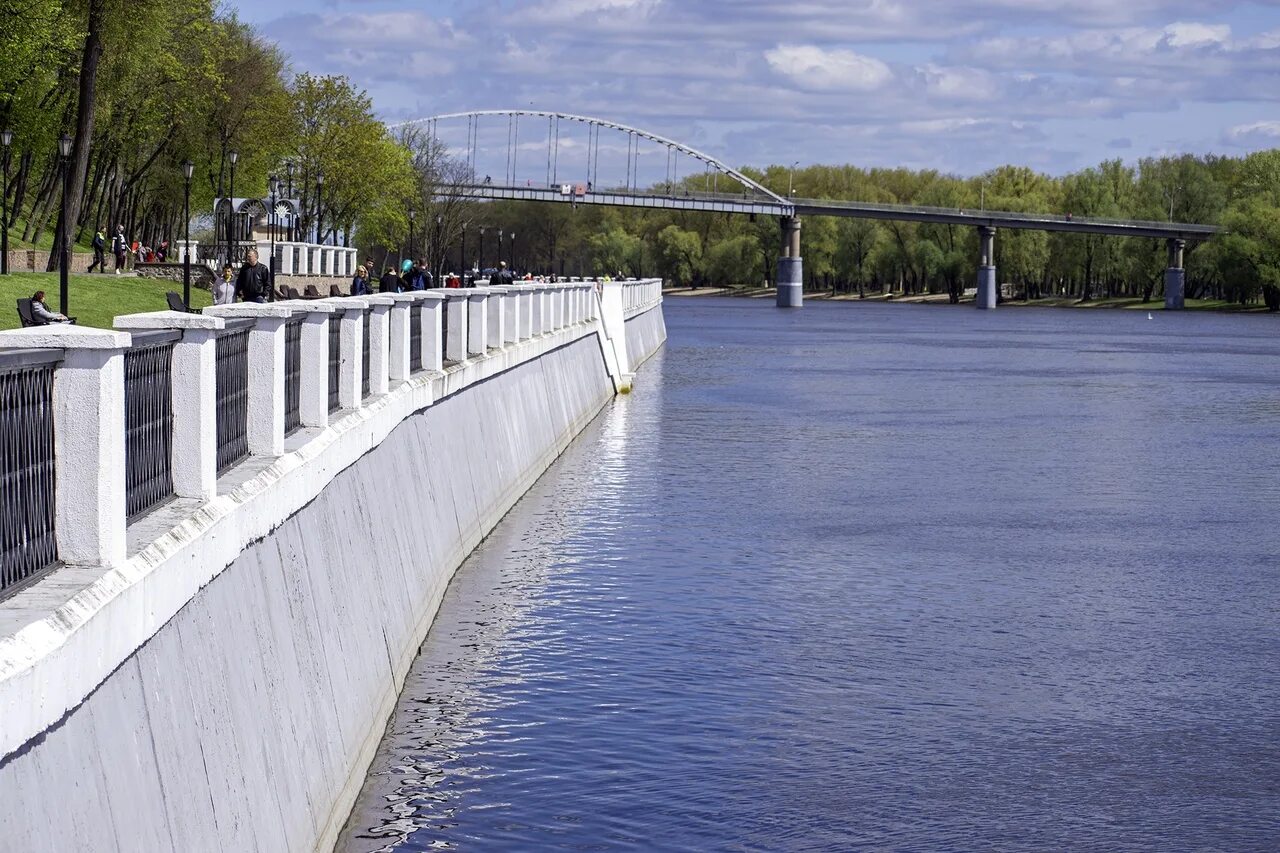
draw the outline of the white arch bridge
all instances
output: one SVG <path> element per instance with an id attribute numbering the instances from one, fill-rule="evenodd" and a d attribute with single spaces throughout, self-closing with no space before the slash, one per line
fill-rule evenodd
<path id="1" fill-rule="evenodd" d="M 972 226 L 980 232 L 977 307 L 995 308 L 998 278 L 994 264 L 994 239 L 1000 228 L 1166 239 L 1169 259 L 1165 278 L 1166 308 L 1181 309 L 1185 284 L 1183 256 L 1187 241 L 1206 239 L 1220 232 L 1218 226 L 1184 223 L 1105 219 L 1065 215 L 945 208 L 801 198 L 777 193 L 711 155 L 661 135 L 600 118 L 566 113 L 515 109 L 448 113 L 390 125 L 391 131 L 425 127 L 430 137 L 445 145 L 466 165 L 461 177 L 435 187 L 440 198 L 534 201 L 779 216 L 783 234 L 777 274 L 779 307 L 799 307 L 802 303 L 801 225 L 803 216 L 828 216 Z M 441 134 L 459 135 L 466 122 L 465 144 L 449 145 Z M 497 154 L 504 154 L 502 177 L 495 179 Z M 606 181 L 600 182 L 602 134 Z M 492 170 L 481 178 L 481 165 Z M 659 157 L 663 170 L 659 180 L 657 168 Z M 505 143 L 494 139 L 505 131 Z"/>

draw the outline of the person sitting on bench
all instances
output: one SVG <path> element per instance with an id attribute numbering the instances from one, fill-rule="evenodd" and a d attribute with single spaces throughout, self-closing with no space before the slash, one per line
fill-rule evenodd
<path id="1" fill-rule="evenodd" d="M 70 318 L 62 314 L 52 311 L 45 303 L 45 292 L 41 290 L 34 293 L 31 299 L 32 313 L 34 318 L 38 323 L 47 325 L 67 323 L 71 322 Z"/>

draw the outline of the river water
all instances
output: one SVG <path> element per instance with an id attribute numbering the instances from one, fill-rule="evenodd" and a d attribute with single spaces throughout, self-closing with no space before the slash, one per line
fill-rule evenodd
<path id="1" fill-rule="evenodd" d="M 784 313 L 756 300 L 667 300 L 668 347 L 641 371 L 634 394 L 617 402 L 589 428 L 460 570 L 411 674 L 340 850 L 1280 850 L 1280 325 L 1271 317 L 1131 312 L 818 304 Z"/>

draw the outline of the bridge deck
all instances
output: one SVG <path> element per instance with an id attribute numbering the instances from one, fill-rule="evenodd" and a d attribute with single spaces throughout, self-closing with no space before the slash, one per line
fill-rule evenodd
<path id="1" fill-rule="evenodd" d="M 958 209 L 819 199 L 794 199 L 791 204 L 781 204 L 773 199 L 753 194 L 690 192 L 667 194 L 608 189 L 565 193 L 558 187 L 534 186 L 505 186 L 494 184 L 444 185 L 437 190 L 438 197 L 533 201 L 779 216 L 828 216 L 1043 231 L 1194 240 L 1206 239 L 1223 231 L 1218 226 L 1182 223 L 1106 219 L 1005 211 Z"/>

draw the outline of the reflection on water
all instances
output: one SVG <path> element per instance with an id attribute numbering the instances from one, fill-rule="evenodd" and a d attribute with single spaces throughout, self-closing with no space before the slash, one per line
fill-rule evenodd
<path id="1" fill-rule="evenodd" d="M 755 850 L 759 849 L 1274 850 L 1280 836 L 1280 688 L 1274 675 L 1280 590 L 1276 441 L 1280 434 L 1277 330 L 1269 318 L 1018 310 L 983 312 L 915 307 L 815 305 L 789 314 L 746 301 L 668 303 L 669 347 L 641 373 L 636 393 L 612 406 L 548 473 L 459 572 L 412 673 L 340 848 L 351 851 L 439 849 Z"/>

